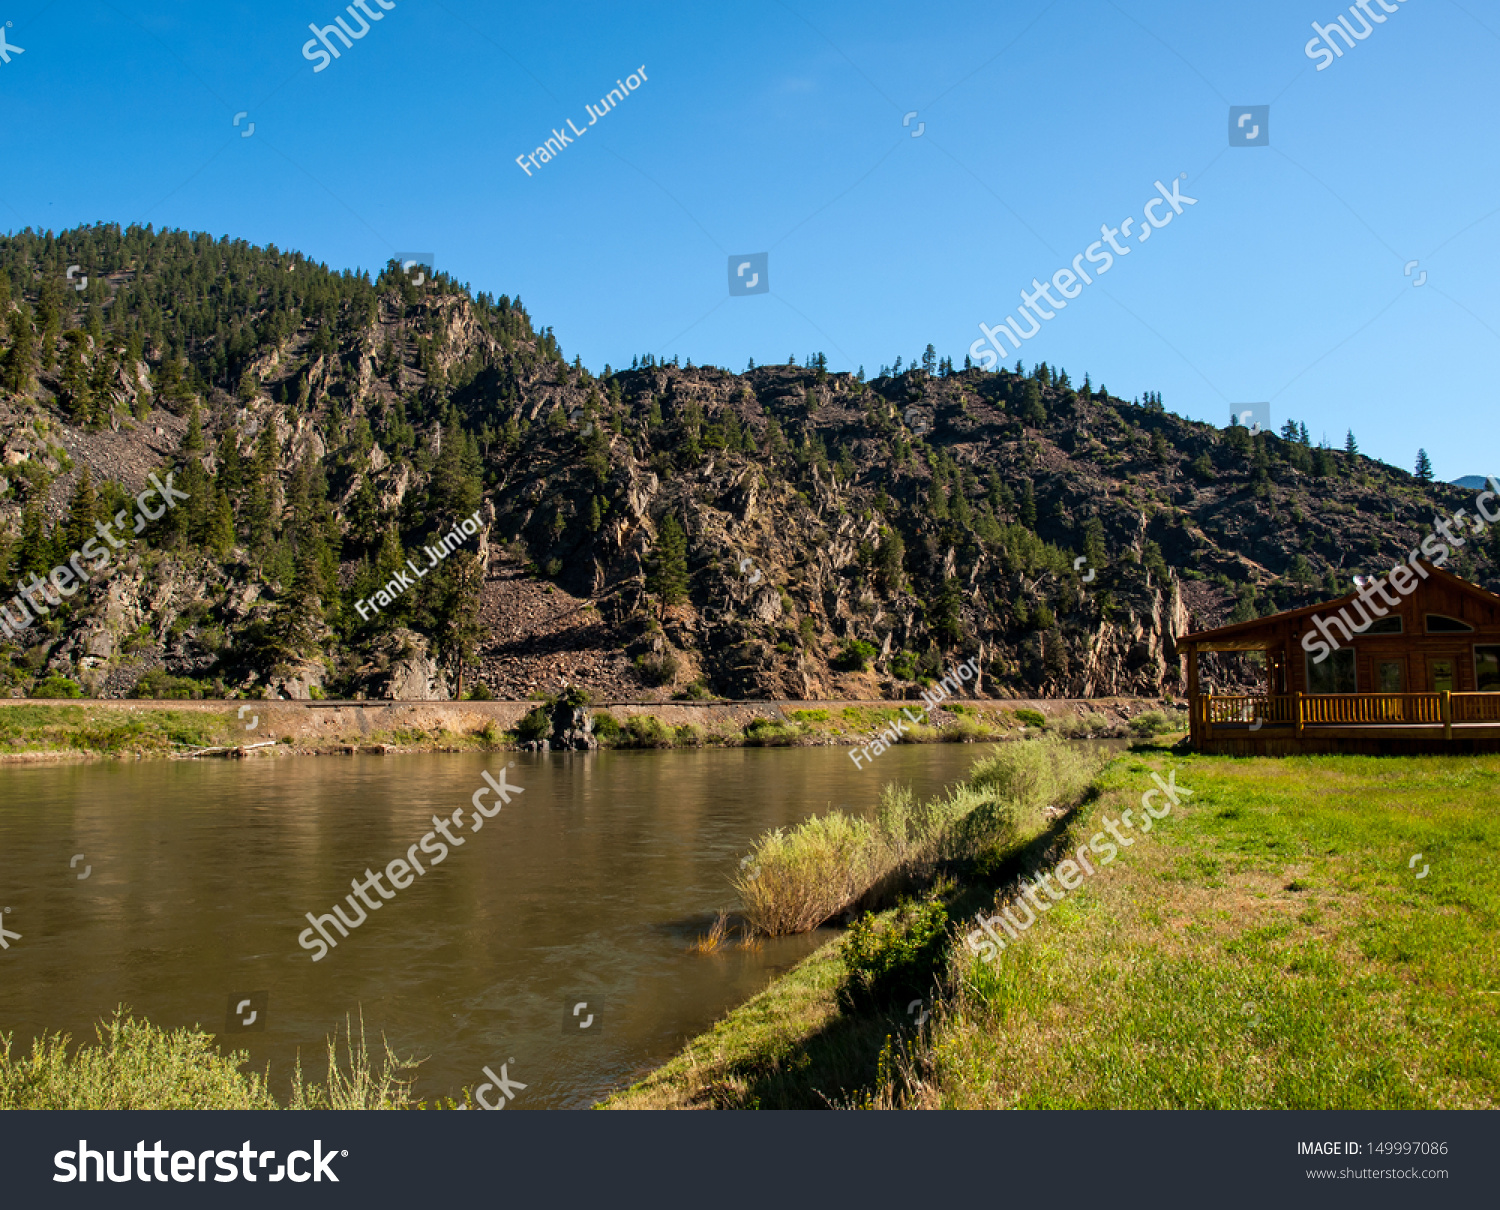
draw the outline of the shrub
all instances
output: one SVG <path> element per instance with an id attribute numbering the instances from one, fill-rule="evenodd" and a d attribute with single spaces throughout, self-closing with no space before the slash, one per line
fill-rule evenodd
<path id="1" fill-rule="evenodd" d="M 633 745 L 643 747 L 670 747 L 672 743 L 672 734 L 662 721 L 651 715 L 636 715 L 629 718 L 626 724 L 626 732 Z"/>
<path id="2" fill-rule="evenodd" d="M 789 832 L 777 828 L 757 842 L 749 863 L 734 879 L 745 909 L 747 920 L 756 931 L 774 936 L 807 932 L 818 927 L 857 898 L 872 881 L 870 823 L 835 812 L 813 817 Z"/>
<path id="3" fill-rule="evenodd" d="M 59 675 L 51 675 L 35 684 L 27 695 L 32 698 L 57 698 L 76 699 L 84 696 L 83 688 L 75 680 Z"/>
<path id="4" fill-rule="evenodd" d="M 675 742 L 681 746 L 701 746 L 703 742 L 704 732 L 703 728 L 695 724 L 688 723 L 677 726 L 674 732 Z"/>
<path id="5" fill-rule="evenodd" d="M 713 695 L 701 680 L 695 680 L 688 685 L 683 692 L 682 696 L 689 700 L 701 701 L 710 699 Z"/>
<path id="6" fill-rule="evenodd" d="M 516 730 L 519 739 L 524 742 L 533 742 L 549 738 L 551 734 L 551 721 L 548 709 L 544 706 L 538 706 L 525 715 L 518 724 Z"/>
<path id="7" fill-rule="evenodd" d="M 203 686 L 191 677 L 173 677 L 162 668 L 150 670 L 140 678 L 131 693 L 131 698 L 182 700 L 204 698 Z"/>
<path id="8" fill-rule="evenodd" d="M 918 803 L 909 789 L 886 785 L 875 820 L 865 821 L 833 812 L 787 831 L 779 830 L 762 835 L 734 883 L 742 898 L 746 919 L 753 930 L 770 935 L 807 931 L 870 896 L 890 894 L 929 881 L 944 861 L 974 862 L 982 869 L 992 869 L 1013 851 L 1018 840 L 1039 827 L 1044 805 L 1080 795 L 1094 774 L 1110 759 L 1109 754 L 1047 738 L 1002 744 L 972 766 L 969 778 L 944 796 Z"/>
<path id="9" fill-rule="evenodd" d="M 467 694 L 467 699 L 471 701 L 489 701 L 494 699 L 494 695 L 487 685 L 482 682 L 476 682 Z"/>
<path id="10" fill-rule="evenodd" d="M 996 747 L 992 754 L 979 760 L 971 767 L 968 784 L 975 789 L 990 789 L 1025 813 L 1039 812 L 1043 807 L 1080 791 L 1106 759 L 1095 752 L 1069 745 L 1053 736 L 1030 740 L 1012 741 Z"/>
<path id="11" fill-rule="evenodd" d="M 830 663 L 832 667 L 841 671 L 862 672 L 866 670 L 870 661 L 878 654 L 878 650 L 874 645 L 862 640 L 855 640 L 845 644 L 838 654 Z"/>
<path id="12" fill-rule="evenodd" d="M 620 737 L 622 730 L 620 723 L 608 711 L 599 711 L 591 715 L 592 729 L 594 734 L 603 742 L 616 742 Z"/>
<path id="13" fill-rule="evenodd" d="M 1039 711 L 1031 708 L 1020 708 L 1015 711 L 1016 718 L 1025 725 L 1044 728 L 1049 724 L 1046 716 Z"/>
<path id="14" fill-rule="evenodd" d="M 247 1051 L 220 1052 L 215 1036 L 197 1028 L 165 1029 L 135 1017 L 123 1006 L 95 1027 L 97 1041 L 70 1048 L 68 1035 L 44 1034 L 33 1041 L 28 1055 L 12 1056 L 13 1035 L 0 1035 L 0 1109 L 246 1109 L 267 1110 L 279 1108 L 263 1074 L 240 1071 L 250 1060 Z M 344 1055 L 339 1054 L 340 1029 L 327 1038 L 328 1071 L 322 1085 L 304 1080 L 300 1059 L 292 1072 L 288 1108 L 299 1110 L 384 1110 L 426 1108 L 410 1096 L 414 1061 L 397 1057 L 386 1045 L 384 1057 L 372 1061 L 361 1018 L 360 1051 L 354 1051 L 352 1022 L 344 1036 Z"/>
<path id="15" fill-rule="evenodd" d="M 915 680 L 917 675 L 917 657 L 913 652 L 902 650 L 892 657 L 889 664 L 890 670 L 894 677 L 904 680 Z"/>
<path id="16" fill-rule="evenodd" d="M 744 727 L 743 734 L 747 745 L 772 746 L 786 746 L 792 744 L 800 736 L 800 731 L 784 722 L 766 718 L 756 718 Z"/>
<path id="17" fill-rule="evenodd" d="M 917 905 L 907 901 L 885 920 L 868 913 L 850 928 L 842 953 L 848 974 L 839 991 L 839 1001 L 849 1009 L 905 1002 L 912 997 L 924 997 L 930 992 L 934 974 L 943 953 L 949 921 L 945 906 L 937 901 Z"/>
<path id="18" fill-rule="evenodd" d="M 1064 738 L 1079 739 L 1106 736 L 1112 733 L 1113 725 L 1107 717 L 1098 713 L 1090 713 L 1085 716 L 1071 716 L 1061 721 L 1056 729 Z"/>
<path id="19" fill-rule="evenodd" d="M 1130 720 L 1128 725 L 1131 734 L 1137 737 L 1144 738 L 1178 729 L 1177 724 L 1164 713 L 1160 711 L 1148 711 Z"/>
<path id="20" fill-rule="evenodd" d="M 971 743 L 991 737 L 991 731 L 977 715 L 969 715 L 961 714 L 954 723 L 939 730 L 937 735 L 944 743 Z M 948 707 L 956 713 L 962 708 Z"/>
<path id="21" fill-rule="evenodd" d="M 653 687 L 660 687 L 671 683 L 678 673 L 679 665 L 677 658 L 669 653 L 657 654 L 639 655 L 635 661 L 636 668 L 645 683 Z"/>

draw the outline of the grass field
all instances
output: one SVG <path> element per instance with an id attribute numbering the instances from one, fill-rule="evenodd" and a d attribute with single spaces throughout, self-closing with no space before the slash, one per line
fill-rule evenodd
<path id="1" fill-rule="evenodd" d="M 837 996 L 847 974 L 842 939 L 824 948 L 608 1107 L 816 1107 L 829 1104 L 945 1108 L 1493 1108 L 1500 1104 L 1500 879 L 1492 856 L 1500 844 L 1500 757 L 1230 759 L 1188 756 L 1148 747 L 1115 760 L 1083 805 L 1018 851 L 1010 868 L 947 890 L 945 900 L 956 925 L 925 1029 L 898 1002 L 880 1011 L 851 1012 Z M 1139 820 L 1141 795 L 1170 770 L 1185 796 L 1150 832 L 1055 903 L 989 963 L 960 942 L 995 900 L 1010 900 L 1020 873 L 1046 872 L 1129 808 Z"/>
<path id="2" fill-rule="evenodd" d="M 1104 815 L 1137 806 L 1151 769 L 1169 764 L 1192 796 L 1112 865 L 1084 884 L 990 964 L 955 950 L 956 988 L 928 1037 L 915 1051 L 908 1080 L 893 1080 L 891 1091 L 915 1104 L 952 1107 L 1240 1108 L 1495 1108 L 1500 1100 L 1500 876 L 1493 857 L 1500 842 L 1500 756 L 1477 757 L 1230 759 L 1124 758 L 1107 771 L 1101 797 L 1072 831 L 1076 843 L 1096 832 Z"/>
<path id="3" fill-rule="evenodd" d="M 108 756 L 165 754 L 185 747 L 196 748 L 231 742 L 231 725 L 223 718 L 199 712 L 164 709 L 125 711 L 81 705 L 12 705 L 0 710 L 0 755 L 12 752 L 94 753 Z"/>

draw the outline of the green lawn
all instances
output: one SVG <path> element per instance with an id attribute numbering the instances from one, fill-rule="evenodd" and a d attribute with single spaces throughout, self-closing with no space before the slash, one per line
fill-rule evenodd
<path id="1" fill-rule="evenodd" d="M 908 1100 L 933 1107 L 1104 1108 L 1493 1108 L 1500 1103 L 1500 876 L 1493 856 L 1500 847 L 1500 757 L 1238 759 L 1131 755 L 1116 762 L 1102 779 L 1103 794 L 1072 827 L 1074 849 L 1127 806 L 1136 810 L 1152 769 L 1176 768 L 1176 782 L 1193 794 L 1133 847 L 1058 904 L 991 963 L 955 954 L 957 986 L 929 1039 L 911 1057 L 922 1086 Z M 917 1082 L 896 1080 L 896 1095 Z"/>

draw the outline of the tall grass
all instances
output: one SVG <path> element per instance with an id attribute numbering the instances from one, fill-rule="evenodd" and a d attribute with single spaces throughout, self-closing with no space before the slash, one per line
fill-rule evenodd
<path id="1" fill-rule="evenodd" d="M 761 837 L 733 881 L 751 928 L 771 936 L 807 932 L 856 905 L 868 905 L 927 882 L 944 863 L 983 862 L 1007 851 L 1021 836 L 1034 830 L 1046 805 L 1078 796 L 1109 756 L 1045 738 L 1005 744 L 975 762 L 966 781 L 941 796 L 919 803 L 908 788 L 886 785 L 874 818 L 867 820 L 836 812 L 814 817 L 791 830 L 777 829 Z"/>
<path id="2" fill-rule="evenodd" d="M 96 1041 L 70 1049 L 68 1035 L 53 1032 L 36 1038 L 25 1056 L 12 1056 L 13 1035 L 0 1034 L 0 1110 L 105 1109 L 279 1109 L 263 1075 L 239 1070 L 249 1060 L 246 1052 L 219 1053 L 214 1036 L 198 1028 L 164 1029 L 134 1016 L 123 1006 L 95 1027 Z M 414 1061 L 399 1059 L 386 1044 L 379 1060 L 371 1060 L 361 1017 L 358 1052 L 354 1048 L 352 1023 L 343 1037 L 345 1057 L 338 1056 L 339 1030 L 327 1041 L 328 1072 L 320 1085 L 305 1081 L 299 1056 L 293 1076 L 288 1109 L 397 1109 L 421 1107 L 410 1094 Z"/>

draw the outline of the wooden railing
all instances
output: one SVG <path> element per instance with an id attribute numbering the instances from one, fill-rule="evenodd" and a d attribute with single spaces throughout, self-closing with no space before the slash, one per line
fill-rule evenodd
<path id="1" fill-rule="evenodd" d="M 1198 720 L 1205 735 L 1220 724 L 1259 731 L 1262 726 L 1292 726 L 1299 736 L 1310 726 L 1353 726 L 1442 725 L 1445 737 L 1452 738 L 1454 724 L 1500 724 L 1500 693 L 1384 693 L 1203 696 L 1199 702 Z"/>
<path id="2" fill-rule="evenodd" d="M 1452 721 L 1456 723 L 1500 723 L 1500 693 L 1453 693 L 1451 697 L 1452 703 Z"/>
<path id="3" fill-rule="evenodd" d="M 1213 724 L 1228 723 L 1252 723 L 1287 724 L 1293 722 L 1293 698 L 1288 696 L 1274 697 L 1252 696 L 1211 696 L 1205 699 L 1208 706 L 1208 721 Z"/>
<path id="4" fill-rule="evenodd" d="M 1374 724 L 1415 724 L 1443 722 L 1442 697 L 1436 693 L 1403 693 L 1397 694 L 1302 695 L 1302 720 L 1304 724 L 1328 724 L 1351 725 Z"/>

